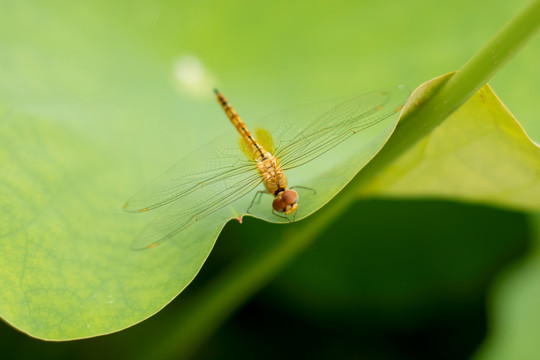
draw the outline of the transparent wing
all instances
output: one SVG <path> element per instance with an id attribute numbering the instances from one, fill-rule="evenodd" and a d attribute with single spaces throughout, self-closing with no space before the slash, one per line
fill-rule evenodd
<path id="1" fill-rule="evenodd" d="M 139 250 L 150 248 L 156 246 L 173 237 L 192 224 L 234 202 L 250 192 L 262 181 L 259 175 L 255 173 L 251 174 L 242 173 L 242 174 L 231 176 L 221 181 L 215 181 L 210 185 L 184 196 L 167 207 L 167 209 L 150 223 L 134 240 L 132 244 L 132 249 Z"/>
<path id="2" fill-rule="evenodd" d="M 282 113 L 280 120 L 267 121 L 264 126 L 271 127 L 276 149 L 276 156 L 280 161 L 281 166 L 285 170 L 300 166 L 318 157 L 356 133 L 376 124 L 399 111 L 409 95 L 409 90 L 402 87 L 368 93 L 336 104 L 328 103 L 319 105 L 320 112 L 316 113 L 308 109 L 307 114 L 301 115 L 297 112 Z"/>
<path id="3" fill-rule="evenodd" d="M 232 132 L 227 136 L 223 136 L 195 151 L 179 161 L 163 174 L 140 190 L 125 204 L 124 209 L 129 212 L 143 212 L 167 205 L 166 210 L 156 218 L 137 236 L 132 245 L 132 249 L 142 249 L 155 246 L 163 242 L 177 234 L 188 226 L 210 214 L 230 204 L 250 192 L 262 181 L 258 173 L 255 162 L 246 158 L 237 143 L 237 136 Z"/>
<path id="4" fill-rule="evenodd" d="M 142 212 L 154 209 L 171 203 L 194 192 L 211 193 L 214 186 L 219 188 L 221 184 L 231 178 L 242 177 L 247 179 L 257 171 L 255 162 L 246 158 L 245 154 L 238 148 L 237 137 L 232 130 L 230 135 L 220 137 L 189 154 L 175 164 L 160 176 L 133 195 L 124 206 L 124 210 L 128 212 Z"/>

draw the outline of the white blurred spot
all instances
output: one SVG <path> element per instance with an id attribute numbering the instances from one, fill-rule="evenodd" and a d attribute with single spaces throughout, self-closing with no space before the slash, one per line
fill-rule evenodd
<path id="1" fill-rule="evenodd" d="M 197 57 L 190 55 L 185 55 L 176 60 L 173 66 L 173 71 L 175 82 L 181 91 L 193 96 L 208 96 L 211 92 L 214 85 L 212 77 Z"/>
<path id="2" fill-rule="evenodd" d="M 179 81 L 188 85 L 191 85 L 201 81 L 204 75 L 204 70 L 203 66 L 200 61 L 196 57 L 192 56 L 184 56 L 175 63 L 175 67 L 174 71 L 176 76 Z"/>

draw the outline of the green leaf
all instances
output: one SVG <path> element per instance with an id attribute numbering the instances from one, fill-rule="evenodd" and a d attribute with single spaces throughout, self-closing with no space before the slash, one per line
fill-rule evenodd
<path id="1" fill-rule="evenodd" d="M 175 133 L 201 134 L 201 139 L 212 134 L 205 121 L 179 121 L 165 110 L 168 105 L 179 101 L 157 74 L 130 79 L 128 75 L 157 62 L 143 56 L 139 47 L 114 48 L 108 44 L 92 55 L 84 47 L 85 41 L 71 38 L 71 32 L 60 32 L 33 45 L 33 53 L 15 46 L 3 50 L 0 59 L 4 65 L 16 64 L 13 72 L 5 72 L 3 92 L 11 94 L 2 99 L 0 117 L 0 161 L 2 168 L 0 179 L 0 207 L 2 211 L 0 226 L 0 287 L 2 291 L 0 310 L 1 317 L 18 329 L 40 339 L 63 340 L 89 337 L 121 330 L 153 315 L 180 293 L 194 278 L 209 254 L 220 231 L 232 214 L 244 212 L 253 198 L 248 195 L 234 204 L 237 210 L 226 208 L 190 226 L 176 238 L 155 249 L 137 252 L 129 249 L 133 239 L 153 217 L 123 213 L 122 205 L 135 190 L 163 170 L 162 166 L 175 152 L 186 153 L 191 150 L 189 142 L 178 144 Z M 308 166 L 291 171 L 291 181 L 317 189 L 317 195 L 306 201 L 300 216 L 306 216 L 329 201 L 383 145 L 395 126 L 395 120 L 383 121 L 358 134 Z M 103 53 L 116 59 L 122 58 L 117 52 L 136 60 L 122 69 L 110 68 Z M 264 199 L 253 213 L 271 220 L 270 199 Z M 71 44 L 70 52 L 50 54 L 49 49 L 61 39 L 60 46 Z M 59 76 L 48 75 L 50 90 L 41 87 L 47 64 Z M 398 91 L 389 113 L 405 100 L 406 94 Z M 219 114 L 218 103 L 213 103 L 220 125 L 228 122 L 224 114 Z M 228 133 L 235 144 L 238 135 L 229 124 Z M 132 86 L 110 84 L 111 78 L 120 79 Z M 80 21 L 95 30 L 96 25 L 83 17 Z M 171 145 L 169 150 L 161 145 L 165 138 Z M 156 109 L 160 109 L 159 121 L 154 120 Z M 148 87 L 153 89 L 152 95 L 145 91 Z M 20 86 L 25 92 L 14 91 Z"/>
<path id="2" fill-rule="evenodd" d="M 116 331 L 140 321 L 157 311 L 178 294 L 195 275 L 210 250 L 219 229 L 210 229 L 210 241 L 196 242 L 197 238 L 191 237 L 194 243 L 183 243 L 187 250 L 177 247 L 175 251 L 168 249 L 145 254 L 132 251 L 128 247 L 137 230 L 137 220 L 122 212 L 121 206 L 125 196 L 121 189 L 130 179 L 130 171 L 107 159 L 119 155 L 100 149 L 102 139 L 84 135 L 60 121 L 19 114 L 14 111 L 3 111 L 0 138 L 3 145 L 0 154 L 3 172 L 1 180 L 1 207 L 3 211 L 0 233 L 2 255 L 0 262 L 2 296 L 0 306 L 2 317 L 15 327 L 35 337 L 58 340 L 85 337 Z"/>
<path id="3" fill-rule="evenodd" d="M 446 198 L 472 202 L 479 202 L 503 207 L 527 210 L 540 209 L 540 148 L 525 134 L 524 130 L 496 95 L 489 85 L 485 85 L 438 127 L 376 176 L 372 182 L 358 189 L 362 196 L 375 194 L 385 196 Z M 411 96 L 412 102 L 421 107 L 422 98 L 433 92 L 453 74 L 448 74 L 423 84 Z M 408 122 L 407 112 L 412 106 L 404 110 L 403 122 Z M 402 123 L 396 130 L 396 135 L 400 132 Z"/>
<path id="4" fill-rule="evenodd" d="M 1 178 L 3 221 L 0 229 L 2 257 L 0 267 L 3 275 L 0 286 L 4 290 L 0 309 L 3 317 L 14 326 L 36 337 L 59 340 L 86 337 L 116 331 L 134 324 L 155 313 L 180 293 L 195 276 L 207 257 L 222 227 L 231 216 L 230 210 L 226 208 L 190 226 L 175 238 L 158 248 L 140 252 L 131 251 L 129 245 L 140 230 L 141 218 L 121 212 L 122 185 L 135 179 L 129 175 L 135 172 L 137 163 L 126 161 L 123 168 L 117 164 L 101 163 L 102 159 L 119 157 L 114 153 L 105 153 L 96 144 L 102 139 L 92 136 L 84 136 L 75 128 L 60 121 L 23 115 L 4 111 L 0 139 L 4 145 L 0 158 L 7 175 Z M 301 175 L 307 185 L 319 190 L 309 203 L 311 212 L 330 200 L 379 149 L 392 131 L 395 122 L 386 120 L 351 138 L 363 144 L 355 153 L 333 151 L 321 158 L 332 165 L 306 167 Z M 246 209 L 252 197 L 246 195 L 236 207 Z M 344 144 L 354 148 L 354 140 Z M 264 210 L 270 214 L 269 201 Z M 231 126 L 231 137 L 237 138 Z"/>

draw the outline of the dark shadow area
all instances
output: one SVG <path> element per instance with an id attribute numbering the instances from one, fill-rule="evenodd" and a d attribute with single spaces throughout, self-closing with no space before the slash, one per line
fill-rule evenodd
<path id="1" fill-rule="evenodd" d="M 225 323 L 194 358 L 199 359 L 237 359 L 242 358 L 275 359 L 309 358 L 314 359 L 467 359 L 482 341 L 486 332 L 486 294 L 494 278 L 509 262 L 519 259 L 526 251 L 529 239 L 527 219 L 524 214 L 481 206 L 441 201 L 406 201 L 375 200 L 359 202 L 318 238 L 316 242 L 297 258 L 268 286 Z M 176 319 L 174 315 L 182 308 L 183 303 L 236 259 L 271 245 L 288 225 L 274 225 L 247 218 L 242 225 L 232 222 L 226 227 L 209 259 L 194 282 L 177 299 L 158 314 L 140 324 L 119 333 L 87 340 L 59 343 L 45 342 L 29 338 L 4 324 L 0 329 L 5 358 L 30 359 L 53 359 L 130 358 L 142 346 L 151 348 Z"/>

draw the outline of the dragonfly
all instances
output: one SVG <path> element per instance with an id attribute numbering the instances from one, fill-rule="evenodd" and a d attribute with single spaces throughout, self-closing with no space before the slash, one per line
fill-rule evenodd
<path id="1" fill-rule="evenodd" d="M 262 184 L 265 190 L 259 190 L 246 211 L 248 213 L 258 195 L 266 193 L 274 197 L 271 208 L 274 215 L 283 217 L 294 216 L 300 205 L 298 192 L 294 188 L 301 185 L 289 187 L 286 171 L 306 165 L 354 135 L 380 122 L 401 110 L 408 95 L 408 89 L 401 87 L 372 92 L 346 100 L 325 105 L 308 107 L 309 111 L 296 117 L 294 111 L 266 119 L 265 127 L 257 129 L 252 133 L 224 95 L 215 89 L 216 99 L 240 136 L 237 140 L 228 134 L 196 150 L 179 161 L 163 174 L 144 187 L 129 199 L 124 206 L 125 212 L 140 213 L 164 207 L 165 211 L 158 216 L 134 239 L 131 249 L 142 250 L 152 248 L 174 237 L 193 224 L 237 201 L 253 191 Z"/>

